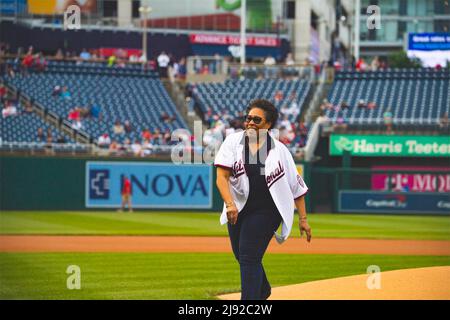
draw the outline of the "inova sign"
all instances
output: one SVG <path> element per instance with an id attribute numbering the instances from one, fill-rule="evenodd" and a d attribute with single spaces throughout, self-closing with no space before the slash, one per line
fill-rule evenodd
<path id="1" fill-rule="evenodd" d="M 348 151 L 354 156 L 394 156 L 431 157 L 450 157 L 450 136 L 402 136 L 380 135 L 336 135 L 332 134 L 330 138 L 330 155 L 342 155 L 344 151 Z"/>

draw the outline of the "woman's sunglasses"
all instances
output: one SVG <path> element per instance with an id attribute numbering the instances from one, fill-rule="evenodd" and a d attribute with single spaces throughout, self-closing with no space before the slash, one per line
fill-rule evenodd
<path id="1" fill-rule="evenodd" d="M 250 123 L 252 120 L 255 124 L 259 124 L 261 123 L 263 119 L 262 118 L 257 116 L 253 116 L 247 115 L 246 118 L 246 122 Z"/>

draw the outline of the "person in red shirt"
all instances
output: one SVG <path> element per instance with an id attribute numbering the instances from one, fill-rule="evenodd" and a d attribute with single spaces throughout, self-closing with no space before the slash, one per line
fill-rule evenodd
<path id="1" fill-rule="evenodd" d="M 122 179 L 122 187 L 121 191 L 122 199 L 121 209 L 118 211 L 122 213 L 125 208 L 125 204 L 129 205 L 128 206 L 129 212 L 133 212 L 133 211 L 131 203 L 131 196 L 132 192 L 131 183 L 127 176 L 124 175 Z"/>

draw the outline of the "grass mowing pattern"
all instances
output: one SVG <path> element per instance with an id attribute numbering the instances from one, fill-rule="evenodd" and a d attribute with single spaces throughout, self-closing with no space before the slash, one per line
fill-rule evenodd
<path id="1" fill-rule="evenodd" d="M 0 234 L 34 234 L 111 235 L 174 235 L 197 236 L 226 236 L 227 232 L 225 226 L 219 226 L 219 213 L 177 212 L 153 212 L 124 213 L 108 212 L 0 212 Z M 450 217 L 444 216 L 405 216 L 371 215 L 309 214 L 309 222 L 313 231 L 313 237 L 342 238 L 393 239 L 432 240 L 450 240 Z M 298 225 L 298 218 L 296 214 L 291 237 L 299 237 Z"/>
<path id="2" fill-rule="evenodd" d="M 239 268 L 231 253 L 227 254 L 198 254 L 182 253 L 178 254 L 136 253 L 25 253 L 0 253 L 0 299 L 213 299 L 218 294 L 239 291 Z M 365 273 L 368 266 L 374 264 L 380 266 L 381 271 L 409 268 L 450 265 L 450 257 L 359 255 L 302 255 L 268 254 L 263 261 L 272 286 L 278 286 Z M 66 270 L 69 265 L 78 265 L 81 269 L 81 290 L 67 290 L 66 285 L 67 276 Z"/>

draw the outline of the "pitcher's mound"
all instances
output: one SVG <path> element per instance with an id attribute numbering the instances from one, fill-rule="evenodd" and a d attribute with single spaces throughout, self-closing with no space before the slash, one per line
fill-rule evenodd
<path id="1" fill-rule="evenodd" d="M 410 269 L 405 269 L 378 273 L 380 277 L 378 282 L 373 278 L 368 279 L 378 274 L 367 274 L 330 279 L 310 282 L 294 285 L 273 288 L 270 300 L 371 300 L 390 299 L 397 300 L 401 299 L 412 300 L 427 300 L 431 299 L 450 300 L 450 266 L 436 267 Z M 218 299 L 231 300 L 235 300 L 240 299 L 240 293 L 221 295 Z M 372 287 L 378 284 L 380 288 L 368 289 L 368 282 Z"/>

